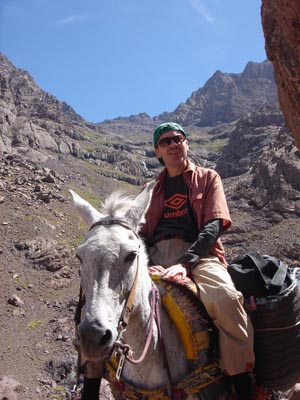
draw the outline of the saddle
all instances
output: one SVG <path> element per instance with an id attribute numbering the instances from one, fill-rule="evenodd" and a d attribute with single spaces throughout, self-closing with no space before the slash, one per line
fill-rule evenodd
<path id="1" fill-rule="evenodd" d="M 210 355 L 213 359 L 217 360 L 217 332 L 204 307 L 197 295 L 197 286 L 189 277 L 177 279 L 172 278 L 164 279 L 154 273 L 151 278 L 161 290 L 162 304 L 177 328 L 179 334 L 184 348 L 187 360 L 192 361 L 197 367 L 197 360 L 202 359 L 202 352 Z"/>

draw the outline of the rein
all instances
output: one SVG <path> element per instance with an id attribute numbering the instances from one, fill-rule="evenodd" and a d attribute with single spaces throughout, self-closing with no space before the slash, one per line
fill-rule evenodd
<path id="1" fill-rule="evenodd" d="M 152 283 L 152 286 L 151 295 L 152 293 L 151 304 L 150 324 L 149 328 L 145 345 L 141 355 L 138 359 L 135 359 L 131 356 L 130 351 L 131 350 L 129 345 L 124 344 L 120 344 L 120 347 L 125 350 L 126 356 L 126 360 L 132 363 L 133 364 L 137 364 L 141 363 L 144 359 L 146 355 L 149 348 L 149 346 L 151 342 L 151 338 L 153 331 L 153 322 L 156 318 L 158 299 L 159 301 L 159 294 L 157 288 Z"/>

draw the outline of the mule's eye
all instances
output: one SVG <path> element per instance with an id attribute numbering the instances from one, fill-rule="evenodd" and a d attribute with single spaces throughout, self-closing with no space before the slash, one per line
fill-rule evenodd
<path id="1" fill-rule="evenodd" d="M 137 255 L 137 253 L 136 252 L 132 252 L 128 254 L 125 258 L 125 262 L 129 263 L 130 261 L 130 263 L 134 261 Z"/>

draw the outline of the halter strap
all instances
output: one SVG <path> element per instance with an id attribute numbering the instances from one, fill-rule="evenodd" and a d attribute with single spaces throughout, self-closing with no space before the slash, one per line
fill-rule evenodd
<path id="1" fill-rule="evenodd" d="M 99 226 L 104 226 L 119 225 L 133 232 L 138 239 L 139 237 L 137 233 L 129 223 L 122 219 L 102 219 L 104 220 L 100 220 L 91 225 L 90 229 L 88 230 L 91 230 L 96 227 Z"/>

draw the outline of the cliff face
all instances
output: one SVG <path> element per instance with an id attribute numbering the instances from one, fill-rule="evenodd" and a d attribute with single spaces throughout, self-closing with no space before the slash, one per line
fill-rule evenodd
<path id="1" fill-rule="evenodd" d="M 275 79 L 277 85 L 280 105 L 286 120 L 287 125 L 293 134 L 297 147 L 300 148 L 300 104 L 299 100 L 300 96 L 300 4 L 299 0 L 262 0 L 262 6 L 261 10 L 262 22 L 265 38 L 265 45 L 268 58 L 273 63 Z"/>
<path id="2" fill-rule="evenodd" d="M 278 107 L 264 107 L 259 111 L 252 114 L 246 119 L 240 119 L 230 136 L 228 143 L 223 149 L 222 153 L 217 161 L 216 168 L 224 179 L 225 178 L 241 175 L 250 171 L 253 165 L 260 158 L 263 149 L 275 142 L 277 136 L 285 125 L 283 116 Z"/>

